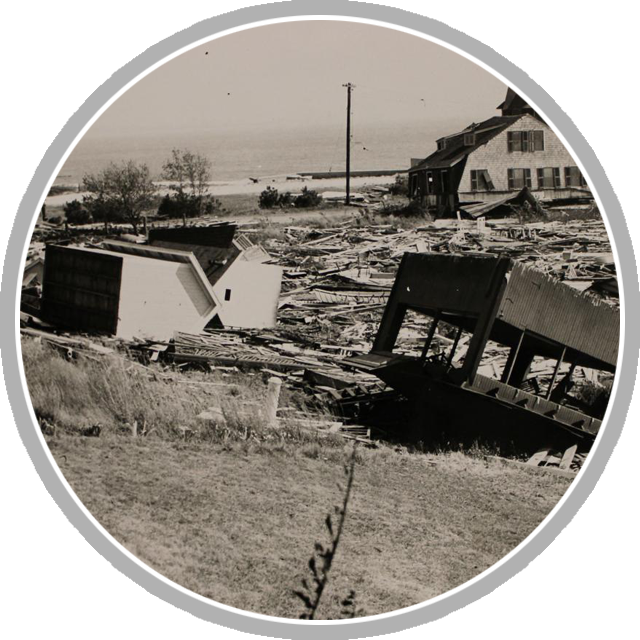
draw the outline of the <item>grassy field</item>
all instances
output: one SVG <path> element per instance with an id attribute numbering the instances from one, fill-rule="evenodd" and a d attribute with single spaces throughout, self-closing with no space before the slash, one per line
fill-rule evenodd
<path id="1" fill-rule="evenodd" d="M 293 593 L 309 575 L 307 564 L 317 542 L 325 542 L 324 518 L 343 498 L 336 482 L 344 480 L 343 467 L 351 445 L 339 436 L 282 422 L 278 427 L 267 424 L 260 411 L 266 389 L 265 375 L 183 372 L 159 366 L 143 366 L 120 353 L 105 355 L 77 348 L 74 357 L 32 338 L 23 338 L 23 361 L 32 402 L 56 461 L 77 495 L 99 522 L 132 553 L 167 577 L 193 591 L 232 606 L 269 615 L 298 618 L 304 605 Z M 359 615 L 372 615 L 416 604 L 453 588 L 493 565 L 529 535 L 551 510 L 568 487 L 568 479 L 525 468 L 506 466 L 477 451 L 427 454 L 381 443 L 377 449 L 358 448 L 352 497 L 343 536 L 317 619 L 338 618 L 342 599 L 355 590 Z M 308 410 L 294 391 L 284 389 L 280 405 Z M 225 420 L 198 420 L 198 413 L 213 407 L 221 412 Z M 100 437 L 87 437 L 80 434 L 99 423 Z M 137 424 L 139 436 L 133 438 L 131 426 Z"/>
<path id="2" fill-rule="evenodd" d="M 196 592 L 241 609 L 296 619 L 302 612 L 302 604 L 292 593 L 308 575 L 306 564 L 316 540 L 324 541 L 323 518 L 342 497 L 335 482 L 342 477 L 342 452 L 307 446 L 288 450 L 239 442 L 227 445 L 180 444 L 157 441 L 63 436 L 49 442 L 66 478 L 87 507 L 124 546 L 161 573 Z M 549 511 L 567 486 L 567 479 L 492 465 L 456 453 L 429 458 L 386 450 L 360 452 L 346 525 L 320 618 L 340 617 L 339 601 L 353 588 L 359 615 L 381 613 L 420 602 L 465 581 L 492 564 L 528 534 Z M 38 481 L 25 454 L 21 459 L 21 618 L 26 619 L 189 619 L 189 615 L 165 605 L 116 572 L 72 529 Z M 618 512 L 615 497 L 599 489 L 566 532 L 521 575 L 518 619 L 616 619 L 619 614 Z M 508 619 L 514 599 L 509 583 L 475 605 L 450 616 L 455 619 Z"/>

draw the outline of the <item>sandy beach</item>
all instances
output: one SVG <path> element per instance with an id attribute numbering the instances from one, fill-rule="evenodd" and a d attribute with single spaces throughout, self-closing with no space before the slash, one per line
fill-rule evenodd
<path id="1" fill-rule="evenodd" d="M 222 182 L 214 182 L 210 184 L 209 191 L 212 196 L 243 195 L 258 195 L 269 186 L 283 192 L 299 193 L 305 187 L 322 193 L 329 191 L 345 191 L 345 178 L 313 179 L 304 178 L 294 179 L 289 179 L 285 176 L 260 177 L 257 182 L 250 179 Z M 355 177 L 351 179 L 351 189 L 360 190 L 373 186 L 380 186 L 393 184 L 395 176 L 370 176 L 368 177 Z M 73 191 L 48 197 L 44 200 L 47 207 L 59 207 L 75 199 L 80 199 L 89 193 L 80 191 Z M 169 192 L 169 184 L 165 182 L 156 182 L 159 186 L 159 196 Z M 75 185 L 70 185 L 71 189 Z"/>

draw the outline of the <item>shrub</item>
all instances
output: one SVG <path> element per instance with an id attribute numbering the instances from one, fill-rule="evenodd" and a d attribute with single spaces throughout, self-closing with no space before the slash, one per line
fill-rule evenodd
<path id="1" fill-rule="evenodd" d="M 315 207 L 319 206 L 322 201 L 322 196 L 315 191 L 314 190 L 310 190 L 306 187 L 304 187 L 301 194 L 296 197 L 294 203 L 296 208 L 308 208 Z"/>
<path id="2" fill-rule="evenodd" d="M 394 184 L 389 188 L 389 192 L 393 195 L 402 196 L 409 196 L 408 180 L 408 176 L 398 175 L 397 174 Z"/>
<path id="3" fill-rule="evenodd" d="M 280 200 L 278 190 L 269 186 L 263 191 L 262 191 L 259 197 L 259 204 L 260 208 L 269 209 L 273 208 L 279 204 Z"/>
<path id="4" fill-rule="evenodd" d="M 418 200 L 408 200 L 410 201 L 399 203 L 384 203 L 382 213 L 385 215 L 392 215 L 400 217 L 411 217 L 430 218 L 427 208 L 421 204 Z"/>
<path id="5" fill-rule="evenodd" d="M 64 204 L 63 207 L 67 221 L 71 224 L 86 224 L 92 222 L 92 217 L 90 213 L 79 200 L 75 199 Z"/>
<path id="6" fill-rule="evenodd" d="M 187 194 L 179 192 L 173 195 L 169 194 L 165 195 L 161 201 L 157 212 L 160 217 L 171 218 L 192 218 L 204 215 L 210 215 L 217 211 L 221 208 L 221 202 L 209 195 L 200 196 Z"/>

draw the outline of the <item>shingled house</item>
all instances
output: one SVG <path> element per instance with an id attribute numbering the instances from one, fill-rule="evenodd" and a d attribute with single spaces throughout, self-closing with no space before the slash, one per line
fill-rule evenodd
<path id="1" fill-rule="evenodd" d="M 575 161 L 554 132 L 525 100 L 509 88 L 504 102 L 499 105 L 501 115 L 492 117 L 480 123 L 473 123 L 463 130 L 437 140 L 437 150 L 425 159 L 414 163 L 409 172 L 409 187 L 411 196 L 420 200 L 439 216 L 454 215 L 461 203 L 496 202 L 503 200 L 526 188 L 539 200 L 549 200 L 589 196 L 587 185 Z"/>
<path id="2" fill-rule="evenodd" d="M 550 51 L 535 51 L 517 54 L 514 62 L 544 88 L 567 113 L 578 126 L 593 148 L 602 163 L 608 171 L 611 158 L 610 132 L 613 127 L 613 109 L 614 99 L 606 53 L 603 47 L 587 49 L 567 49 L 567 39 L 556 39 L 557 48 Z M 497 108 L 502 110 L 502 116 L 512 116 L 527 113 L 533 114 L 533 109 L 513 90 L 509 88 L 505 101 Z"/>

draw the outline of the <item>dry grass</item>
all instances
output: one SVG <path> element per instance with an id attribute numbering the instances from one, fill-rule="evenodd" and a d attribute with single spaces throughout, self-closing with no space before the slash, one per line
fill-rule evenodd
<path id="1" fill-rule="evenodd" d="M 293 593 L 307 576 L 309 552 L 323 530 L 325 516 L 343 496 L 335 481 L 342 479 L 347 445 L 337 437 L 321 437 L 316 430 L 285 423 L 278 427 L 266 425 L 260 409 L 266 386 L 261 375 L 216 376 L 212 374 L 181 373 L 143 367 L 123 358 L 83 355 L 70 362 L 53 349 L 28 338 L 23 343 L 25 370 L 36 415 L 61 427 L 47 441 L 67 480 L 87 508 L 116 539 L 150 566 L 186 588 L 225 604 L 270 615 L 297 618 L 303 612 L 300 600 Z M 340 618 L 346 593 L 356 593 L 358 615 L 373 615 L 419 603 L 463 583 L 495 563 L 529 535 L 553 507 L 569 485 L 567 479 L 530 470 L 509 467 L 459 453 L 431 455 L 383 445 L 377 450 L 358 449 L 352 494 L 343 533 L 317 619 Z M 123 425 L 136 419 L 147 428 L 148 436 L 133 438 Z M 196 417 L 202 410 L 214 407 L 224 415 L 224 421 L 200 421 Z M 79 436 L 82 428 L 100 422 L 104 426 L 99 438 Z M 284 403 L 295 404 L 295 399 L 284 394 Z"/>
<path id="2" fill-rule="evenodd" d="M 182 443 L 118 437 L 84 438 L 64 435 L 49 440 L 50 447 L 75 492 L 100 523 L 131 552 L 170 579 L 198 593 L 231 606 L 275 616 L 297 618 L 302 612 L 301 602 L 293 594 L 308 571 L 306 564 L 310 549 L 322 531 L 325 515 L 342 496 L 335 483 L 343 477 L 344 451 L 313 446 L 242 442 L 214 445 L 197 442 Z M 493 565 L 534 530 L 569 486 L 566 479 L 522 469 L 512 469 L 455 454 L 432 457 L 386 449 L 358 451 L 353 490 L 342 539 L 318 619 L 340 617 L 340 599 L 353 588 L 361 615 L 371 615 L 416 604 L 453 588 Z"/>

